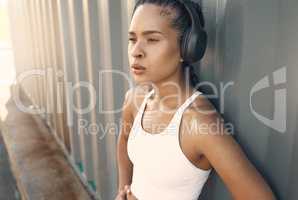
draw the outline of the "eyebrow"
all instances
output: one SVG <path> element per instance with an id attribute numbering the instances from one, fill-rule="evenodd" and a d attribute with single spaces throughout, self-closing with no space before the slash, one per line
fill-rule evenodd
<path id="1" fill-rule="evenodd" d="M 143 32 L 142 31 L 142 35 L 147 35 L 157 33 L 163 35 L 163 33 L 159 31 L 155 30 L 148 30 Z M 130 30 L 129 35 L 135 35 L 135 32 L 131 31 Z"/>

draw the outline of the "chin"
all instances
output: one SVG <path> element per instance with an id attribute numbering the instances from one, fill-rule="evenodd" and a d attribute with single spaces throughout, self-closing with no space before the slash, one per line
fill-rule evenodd
<path id="1" fill-rule="evenodd" d="M 149 82 L 149 84 L 153 83 L 153 80 L 151 78 L 144 76 L 137 76 L 133 75 L 133 79 L 136 84 L 148 84 Z"/>

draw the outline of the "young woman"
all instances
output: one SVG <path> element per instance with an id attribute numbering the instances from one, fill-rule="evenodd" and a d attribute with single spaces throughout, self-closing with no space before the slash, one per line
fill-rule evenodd
<path id="1" fill-rule="evenodd" d="M 119 191 L 116 198 L 118 200 L 126 199 L 153 200 L 197 200 L 206 181 L 213 168 L 224 182 L 235 200 L 271 200 L 275 199 L 271 190 L 258 172 L 250 162 L 232 136 L 224 129 L 209 129 L 213 124 L 223 123 L 220 116 L 211 104 L 195 87 L 198 82 L 190 64 L 195 60 L 182 46 L 186 35 L 192 26 L 197 25 L 193 23 L 189 8 L 196 12 L 196 16 L 200 26 L 204 28 L 204 21 L 200 6 L 193 2 L 186 0 L 182 3 L 178 0 L 139 0 L 135 7 L 129 30 L 129 40 L 128 53 L 131 72 L 136 82 L 144 88 L 150 83 L 151 88 L 144 90 L 132 89 L 127 92 L 123 106 L 122 118 L 123 122 L 118 141 L 117 154 L 119 174 Z M 200 45 L 204 46 L 204 33 L 199 31 L 198 35 L 202 41 Z M 197 56 L 201 59 L 204 50 L 197 47 L 199 52 Z"/>

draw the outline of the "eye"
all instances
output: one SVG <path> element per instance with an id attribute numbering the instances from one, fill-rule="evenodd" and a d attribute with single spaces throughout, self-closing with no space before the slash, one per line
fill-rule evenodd
<path id="1" fill-rule="evenodd" d="M 135 42 L 136 39 L 134 38 L 129 38 L 129 42 Z"/>
<path id="2" fill-rule="evenodd" d="M 147 40 L 150 42 L 158 42 L 159 40 L 158 39 L 150 38 Z"/>

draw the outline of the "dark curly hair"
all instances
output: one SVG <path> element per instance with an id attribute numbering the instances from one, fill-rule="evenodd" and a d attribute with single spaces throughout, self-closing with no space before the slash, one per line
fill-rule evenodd
<path id="1" fill-rule="evenodd" d="M 132 16 L 133 16 L 136 10 L 140 5 L 147 4 L 151 4 L 159 6 L 164 8 L 168 8 L 172 9 L 176 11 L 176 15 L 175 16 L 172 20 L 171 22 L 171 26 L 178 31 L 178 43 L 181 45 L 182 38 L 186 31 L 191 25 L 191 19 L 188 13 L 188 12 L 182 3 L 180 1 L 182 0 L 138 0 L 135 5 L 133 11 Z M 193 65 L 192 64 L 186 61 L 182 61 L 182 66 L 184 70 L 184 72 L 188 70 L 189 70 L 190 81 L 192 86 L 196 87 L 199 82 L 199 79 L 195 72 Z M 204 28 L 205 24 L 205 20 L 204 19 L 201 7 L 199 4 L 194 2 L 190 0 L 184 0 L 182 1 L 187 1 L 197 10 L 201 26 Z"/>

